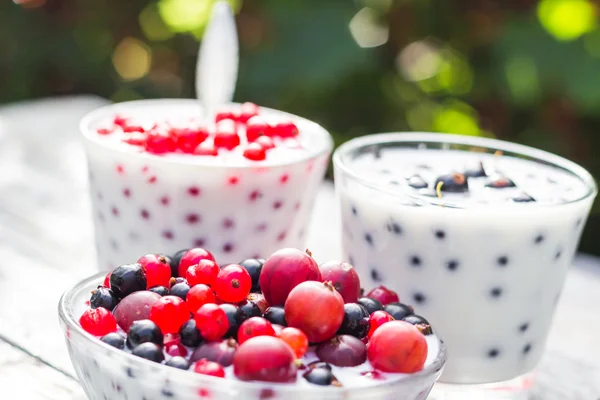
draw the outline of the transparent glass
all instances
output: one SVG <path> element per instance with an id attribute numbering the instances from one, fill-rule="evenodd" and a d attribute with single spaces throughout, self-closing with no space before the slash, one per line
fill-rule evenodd
<path id="1" fill-rule="evenodd" d="M 90 400 L 121 400 L 130 399 L 162 400 L 168 397 L 183 400 L 196 400 L 200 399 L 221 400 L 246 399 L 299 400 L 424 400 L 442 371 L 446 358 L 445 346 L 440 342 L 440 351 L 434 361 L 420 372 L 400 377 L 396 380 L 376 382 L 372 386 L 364 388 L 345 388 L 251 382 L 244 382 L 205 376 L 157 364 L 116 349 L 91 336 L 80 327 L 77 321 L 84 310 L 91 290 L 102 284 L 105 275 L 101 273 L 81 281 L 64 293 L 59 304 L 59 313 L 60 323 L 65 335 L 67 347 L 75 370 L 81 384 Z"/>
<path id="2" fill-rule="evenodd" d="M 417 313 L 425 315 L 444 339 L 449 350 L 449 360 L 440 381 L 461 384 L 479 384 L 509 381 L 526 375 L 533 370 L 541 358 L 557 301 L 597 190 L 594 180 L 583 168 L 561 157 L 529 147 L 491 139 L 443 134 L 417 133 L 389 133 L 362 137 L 350 141 L 339 147 L 334 154 L 335 186 L 341 203 L 344 258 L 351 261 L 362 277 L 371 277 L 362 284 L 366 287 L 382 284 L 398 291 L 401 299 L 416 306 Z M 373 153 L 376 161 L 378 152 L 394 148 L 406 150 L 457 151 L 497 154 L 500 150 L 504 155 L 556 168 L 576 178 L 585 185 L 585 193 L 576 200 L 550 205 L 532 203 L 503 205 L 472 205 L 450 204 L 443 198 L 399 193 L 389 185 L 379 183 L 356 168 L 353 162 L 360 154 Z M 505 253 L 508 258 L 504 269 L 495 264 Z M 532 244 L 541 231 L 546 239 L 536 247 Z"/>

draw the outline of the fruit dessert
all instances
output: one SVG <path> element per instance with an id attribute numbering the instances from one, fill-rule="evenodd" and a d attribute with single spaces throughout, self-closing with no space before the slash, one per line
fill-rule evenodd
<path id="1" fill-rule="evenodd" d="M 510 379 L 531 371 L 541 357 L 554 310 L 595 194 L 595 186 L 590 175 L 575 164 L 545 152 L 500 141 L 436 134 L 384 134 L 358 139 L 341 146 L 334 156 L 336 188 L 341 200 L 344 256 L 356 267 L 366 285 L 387 285 L 433 320 L 452 353 L 441 380 L 452 382 L 473 383 L 497 382 Z"/>
<path id="2" fill-rule="evenodd" d="M 232 263 L 246 257 L 269 254 L 279 248 L 288 246 L 303 247 L 312 203 L 324 175 L 332 145 L 330 135 L 319 125 L 296 116 L 246 103 L 242 105 L 230 105 L 214 116 L 203 116 L 196 100 L 145 100 L 112 105 L 95 111 L 84 118 L 82 128 L 89 167 L 89 177 L 96 233 L 99 268 L 106 270 L 116 267 L 124 259 L 134 259 L 140 254 L 159 250 L 169 252 L 188 247 L 210 247 L 221 262 Z"/>
<path id="3" fill-rule="evenodd" d="M 212 385 L 201 385 L 192 389 L 169 384 L 168 378 L 163 389 L 180 399 L 204 398 L 211 399 L 229 398 L 218 390 L 232 382 L 261 383 L 260 390 L 243 394 L 244 399 L 276 399 L 294 393 L 295 398 L 317 396 L 315 390 L 328 390 L 334 398 L 377 398 L 425 399 L 442 367 L 444 351 L 430 324 L 409 305 L 401 303 L 397 294 L 381 285 L 365 294 L 353 265 L 333 260 L 319 266 L 310 253 L 291 248 L 279 249 L 267 259 L 247 259 L 235 264 L 218 265 L 211 253 L 203 248 L 192 248 L 169 256 L 148 253 L 132 264 L 121 265 L 108 273 L 100 286 L 93 290 L 88 304 L 79 304 L 79 326 L 93 337 L 87 340 L 100 341 L 126 353 L 131 364 L 115 375 L 121 376 L 99 394 L 97 387 L 92 390 L 98 398 L 162 398 L 142 389 L 135 371 L 135 359 L 142 359 L 163 365 L 156 372 L 184 371 L 191 383 L 199 374 L 216 378 Z M 409 383 L 414 376 L 414 382 L 404 388 L 400 398 L 397 393 L 379 397 L 379 388 Z M 363 397 L 358 388 L 370 388 L 376 397 Z M 93 373 L 82 367 L 82 375 Z"/>

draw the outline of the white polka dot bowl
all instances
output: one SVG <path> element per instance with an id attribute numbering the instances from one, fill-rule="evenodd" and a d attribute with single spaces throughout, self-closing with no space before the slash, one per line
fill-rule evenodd
<path id="1" fill-rule="evenodd" d="M 442 134 L 412 133 L 391 133 L 368 136 L 352 140 L 339 147 L 333 155 L 336 190 L 341 201 L 344 257 L 354 265 L 367 287 L 382 284 L 396 291 L 405 302 L 414 303 L 443 337 L 449 349 L 448 363 L 440 380 L 448 383 L 477 384 L 506 381 L 530 373 L 540 361 L 556 305 L 597 190 L 592 176 L 578 165 L 555 155 L 529 147 L 491 139 Z"/>
<path id="2" fill-rule="evenodd" d="M 196 100 L 173 99 L 169 100 L 144 100 L 115 104 L 96 110 L 84 117 L 81 124 L 88 164 L 99 269 L 107 270 L 126 262 L 134 262 L 140 254 L 159 251 L 173 253 L 184 248 L 199 247 L 211 248 L 219 264 L 232 263 L 263 254 L 269 254 L 282 247 L 303 248 L 307 225 L 317 191 L 324 176 L 332 148 L 332 140 L 327 131 L 314 122 L 282 112 L 260 107 L 260 116 L 267 121 L 292 121 L 299 129 L 297 146 L 279 146 L 268 151 L 266 160 L 252 161 L 242 156 L 241 146 L 216 157 L 181 154 L 155 155 L 97 133 L 119 115 L 147 124 L 167 120 L 181 124 L 201 118 L 201 108 Z M 229 109 L 235 112 L 241 106 L 233 104 Z"/>
<path id="3" fill-rule="evenodd" d="M 301 377 L 293 384 L 257 382 L 244 382 L 231 377 L 219 378 L 178 369 L 147 360 L 110 346 L 84 331 L 78 323 L 81 314 L 89 307 L 86 303 L 91 291 L 103 283 L 104 273 L 99 273 L 78 283 L 64 293 L 59 303 L 59 320 L 64 333 L 69 354 L 80 383 L 90 400 L 229 400 L 237 399 L 258 400 L 425 400 L 443 369 L 446 359 L 446 348 L 436 335 L 428 335 L 428 357 L 423 370 L 412 374 L 398 374 L 388 379 L 374 379 L 359 375 L 359 371 L 349 372 L 356 374 L 356 379 L 350 376 L 343 377 L 346 382 L 361 382 L 355 386 L 320 386 L 311 384 Z"/>

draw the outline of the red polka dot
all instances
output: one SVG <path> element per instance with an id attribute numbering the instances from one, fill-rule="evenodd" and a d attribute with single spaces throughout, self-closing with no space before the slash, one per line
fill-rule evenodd
<path id="1" fill-rule="evenodd" d="M 311 160 L 308 164 L 306 169 L 308 173 L 309 172 L 312 171 L 312 170 L 314 166 L 314 161 Z"/>
<path id="2" fill-rule="evenodd" d="M 276 210 L 281 208 L 283 204 L 283 202 L 278 200 L 273 203 L 273 208 L 276 209 Z"/>
<path id="3" fill-rule="evenodd" d="M 288 174 L 284 174 L 280 177 L 279 181 L 283 184 L 287 183 L 289 179 L 289 175 Z"/>
<path id="4" fill-rule="evenodd" d="M 188 194 L 194 197 L 199 196 L 201 192 L 199 188 L 194 186 L 188 188 Z"/>
<path id="5" fill-rule="evenodd" d="M 206 244 L 206 240 L 203 238 L 197 238 L 199 239 L 195 239 L 193 243 L 194 247 L 202 247 Z"/>
<path id="6" fill-rule="evenodd" d="M 225 229 L 229 229 L 234 227 L 234 221 L 232 219 L 228 218 L 227 218 L 223 220 L 223 226 Z"/>
<path id="7" fill-rule="evenodd" d="M 223 252 L 228 253 L 230 253 L 234 248 L 233 244 L 229 243 L 227 243 L 223 245 Z"/>
<path id="8" fill-rule="evenodd" d="M 112 207 L 111 211 L 112 213 L 115 217 L 119 216 L 119 211 L 116 207 Z"/>
<path id="9" fill-rule="evenodd" d="M 164 231 L 163 231 L 162 235 L 165 239 L 170 240 L 172 240 L 174 237 L 174 235 L 172 231 L 168 230 Z"/>
<path id="10" fill-rule="evenodd" d="M 239 183 L 239 177 L 235 176 L 232 176 L 228 178 L 228 183 L 231 185 L 237 185 L 235 184 Z"/>
<path id="11" fill-rule="evenodd" d="M 148 211 L 146 209 L 142 209 L 140 213 L 140 214 L 142 218 L 147 220 L 148 218 L 149 220 L 150 215 Z"/>
<path id="12" fill-rule="evenodd" d="M 251 192 L 249 196 L 250 201 L 253 201 L 251 202 L 258 200 L 262 195 L 260 191 L 256 190 L 255 190 Z"/>
<path id="13" fill-rule="evenodd" d="M 123 165 L 119 165 L 121 164 L 117 165 L 116 169 L 118 174 L 123 175 L 125 172 Z"/>
<path id="14" fill-rule="evenodd" d="M 157 177 L 155 176 L 153 176 L 149 178 L 148 181 L 149 184 L 153 184 L 156 183 L 157 179 Z"/>
<path id="15" fill-rule="evenodd" d="M 286 238 L 286 234 L 287 235 L 285 231 L 283 232 L 281 232 L 277 237 L 277 241 L 281 242 L 282 241 Z"/>
<path id="16" fill-rule="evenodd" d="M 144 173 L 147 173 L 149 171 L 149 167 L 147 166 L 143 166 L 141 170 L 143 174 Z"/>
<path id="17" fill-rule="evenodd" d="M 129 198 L 131 195 L 131 190 L 127 188 L 126 187 L 123 191 L 123 195 L 127 198 Z"/>
<path id="18" fill-rule="evenodd" d="M 168 206 L 170 202 L 170 200 L 168 196 L 163 196 L 160 200 L 161 204 L 165 206 Z"/>
<path id="19" fill-rule="evenodd" d="M 262 258 L 260 254 L 256 253 L 255 252 L 253 256 L 252 257 L 252 258 L 257 259 L 258 259 Z"/>
<path id="20" fill-rule="evenodd" d="M 295 210 L 299 210 L 301 205 L 301 203 L 299 202 L 297 202 L 294 207 Z"/>
<path id="21" fill-rule="evenodd" d="M 191 213 L 187 215 L 186 218 L 187 223 L 191 224 L 195 224 L 199 222 L 200 222 L 200 217 L 198 214 L 194 213 Z"/>
<path id="22" fill-rule="evenodd" d="M 100 192 L 98 192 L 97 195 L 98 200 L 102 201 L 103 199 L 103 194 Z"/>
<path id="23" fill-rule="evenodd" d="M 267 225 L 266 223 L 262 223 L 258 225 L 257 224 L 256 231 L 261 232 L 262 232 L 266 231 L 267 227 Z"/>

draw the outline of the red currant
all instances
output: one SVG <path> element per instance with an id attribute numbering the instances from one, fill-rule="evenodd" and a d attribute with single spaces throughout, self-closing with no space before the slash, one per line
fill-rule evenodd
<path id="1" fill-rule="evenodd" d="M 194 150 L 194 154 L 196 155 L 203 156 L 217 156 L 218 152 L 217 148 L 212 145 L 213 144 L 202 143 Z"/>
<path id="2" fill-rule="evenodd" d="M 103 128 L 99 128 L 101 129 L 97 129 L 97 133 L 101 135 L 108 135 L 112 133 L 113 131 L 114 130 Z"/>
<path id="3" fill-rule="evenodd" d="M 143 133 L 145 132 L 145 130 L 142 126 L 138 125 L 127 125 L 123 127 L 122 126 L 123 132 L 128 133 L 132 133 L 136 132 Z"/>
<path id="4" fill-rule="evenodd" d="M 254 161 L 261 161 L 266 159 L 266 150 L 260 144 L 256 143 L 250 143 L 246 148 L 243 153 L 243 156 L 248 159 Z"/>
<path id="5" fill-rule="evenodd" d="M 299 131 L 296 125 L 292 122 L 283 122 L 277 124 L 274 129 L 275 133 L 279 136 L 283 138 L 287 138 L 294 137 L 298 135 Z"/>
<path id="6" fill-rule="evenodd" d="M 195 362 L 193 366 L 193 370 L 195 373 L 207 375 L 224 378 L 225 376 L 225 372 L 223 366 L 216 362 L 210 361 L 206 359 L 201 359 Z"/>
<path id="7" fill-rule="evenodd" d="M 170 356 L 175 357 L 175 356 L 186 357 L 187 355 L 187 349 L 181 344 L 174 343 L 176 344 L 165 345 L 165 350 Z"/>
<path id="8" fill-rule="evenodd" d="M 297 377 L 297 367 L 295 361 L 295 356 L 291 348 L 284 342 L 280 339 L 268 336 L 253 337 L 240 346 L 234 356 L 233 365 L 234 374 L 239 379 L 245 381 L 290 382 L 294 382 Z"/>
<path id="9" fill-rule="evenodd" d="M 241 123 L 245 123 L 251 118 L 259 114 L 260 109 L 259 108 L 256 104 L 248 102 L 242 104 L 240 114 L 237 120 L 241 122 Z"/>
<path id="10" fill-rule="evenodd" d="M 384 306 L 390 303 L 396 302 L 400 301 L 397 293 L 393 291 L 382 285 L 381 285 L 369 291 L 366 297 L 372 298 L 380 301 Z"/>
<path id="11" fill-rule="evenodd" d="M 181 344 L 181 340 L 178 334 L 174 334 L 168 333 L 170 334 L 165 334 L 163 338 L 163 345 L 166 347 L 174 345 Z"/>
<path id="12" fill-rule="evenodd" d="M 260 336 L 276 336 L 273 328 L 271 323 L 265 319 L 261 317 L 251 317 L 243 322 L 240 326 L 238 332 L 238 343 L 241 344 L 247 340 L 253 337 Z"/>
<path id="13" fill-rule="evenodd" d="M 201 284 L 212 286 L 214 283 L 220 270 L 219 266 L 212 260 L 209 259 L 199 260 L 198 264 L 190 266 L 186 271 L 185 276 L 190 286 Z"/>
<path id="14" fill-rule="evenodd" d="M 218 123 L 224 120 L 231 120 L 236 121 L 237 119 L 236 115 L 232 112 L 230 111 L 224 111 L 217 113 L 215 117 L 215 123 Z"/>
<path id="15" fill-rule="evenodd" d="M 295 353 L 297 358 L 302 358 L 306 352 L 309 344 L 307 336 L 300 330 L 296 328 L 290 327 L 285 327 L 277 336 L 289 345 Z"/>
<path id="16" fill-rule="evenodd" d="M 112 271 L 109 271 L 106 276 L 104 280 L 103 285 L 105 287 L 110 288 L 110 277 L 112 273 Z"/>
<path id="17" fill-rule="evenodd" d="M 270 126 L 258 116 L 256 116 L 247 121 L 246 134 L 248 142 L 253 142 L 259 138 L 266 136 L 269 132 Z"/>
<path id="18" fill-rule="evenodd" d="M 190 312 L 187 304 L 180 297 L 169 295 L 160 298 L 152 307 L 150 314 L 150 319 L 158 325 L 163 334 L 172 333 L 177 333 L 179 329 L 186 321 L 190 319 Z"/>
<path id="19" fill-rule="evenodd" d="M 275 146 L 273 139 L 267 136 L 262 136 L 258 138 L 254 141 L 254 142 L 260 145 L 266 150 L 268 150 L 274 148 Z"/>
<path id="20" fill-rule="evenodd" d="M 164 256 L 155 254 L 148 254 L 141 257 L 137 262 L 137 263 L 141 264 L 146 274 L 147 282 L 147 288 L 151 288 L 157 286 L 163 286 L 168 287 L 171 276 L 171 269 L 167 259 Z"/>
<path id="21" fill-rule="evenodd" d="M 144 146 L 146 142 L 147 138 L 147 135 L 143 133 L 135 133 L 128 135 L 126 138 L 122 139 L 122 141 L 131 145 L 138 146 Z"/>
<path id="22" fill-rule="evenodd" d="M 420 333 L 418 329 L 409 323 L 402 321 L 392 321 L 380 327 L 372 336 L 368 348 L 368 358 L 373 367 L 384 372 L 399 373 L 412 373 L 417 372 L 423 369 L 427 357 L 428 349 L 427 342 L 423 334 Z"/>
<path id="23" fill-rule="evenodd" d="M 175 142 L 171 137 L 164 135 L 153 133 L 149 134 L 146 140 L 145 147 L 146 151 L 155 154 L 163 154 L 175 151 L 177 146 Z"/>
<path id="24" fill-rule="evenodd" d="M 172 129 L 170 133 L 176 141 L 178 149 L 185 153 L 194 153 L 195 149 L 209 136 L 207 131 L 203 129 L 193 129 L 186 128 L 182 129 Z"/>
<path id="25" fill-rule="evenodd" d="M 369 327 L 370 325 L 369 331 L 367 335 L 369 339 L 370 339 L 376 330 L 382 325 L 389 322 L 395 319 L 388 313 L 384 311 L 379 310 L 372 313 L 369 318 Z"/>
<path id="26" fill-rule="evenodd" d="M 190 266 L 198 264 L 202 260 L 210 260 L 214 262 L 215 260 L 214 256 L 208 251 L 202 248 L 192 248 L 185 253 L 180 260 L 178 268 L 178 274 L 181 278 L 186 276 L 186 272 Z"/>
<path id="27" fill-rule="evenodd" d="M 194 316 L 197 326 L 203 338 L 208 341 L 213 341 L 221 339 L 229 329 L 230 325 L 226 313 L 216 304 L 205 304 L 196 311 Z"/>
<path id="28" fill-rule="evenodd" d="M 225 302 L 232 303 L 238 303 L 246 299 L 252 287 L 252 280 L 250 275 L 246 269 L 239 265 L 235 264 L 231 264 L 220 270 L 214 284 L 214 289 L 218 297 Z"/>
<path id="29" fill-rule="evenodd" d="M 220 132 L 215 135 L 214 139 L 214 143 L 215 147 L 220 148 L 225 148 L 231 150 L 240 145 L 240 138 L 238 134 L 234 132 Z"/>
<path id="30" fill-rule="evenodd" d="M 80 318 L 79 322 L 81 327 L 89 333 L 95 336 L 103 336 L 109 333 L 117 331 L 117 324 L 115 318 L 110 311 L 102 307 L 99 307 L 95 309 L 89 309 L 84 312 Z"/>
<path id="31" fill-rule="evenodd" d="M 114 125 L 116 125 L 122 127 L 122 128 L 126 126 L 128 122 L 127 119 L 121 116 L 116 116 L 113 121 Z"/>
<path id="32" fill-rule="evenodd" d="M 214 294 L 211 288 L 204 284 L 197 284 L 190 289 L 186 297 L 186 300 L 188 304 L 189 310 L 193 312 L 197 310 L 205 304 L 215 303 L 216 299 Z"/>

